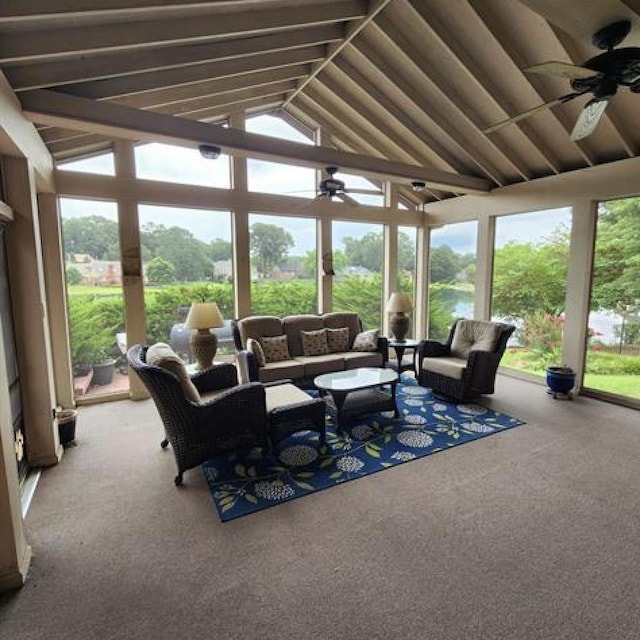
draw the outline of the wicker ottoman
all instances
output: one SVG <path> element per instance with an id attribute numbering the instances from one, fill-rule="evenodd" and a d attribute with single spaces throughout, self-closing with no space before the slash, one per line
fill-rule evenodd
<path id="1" fill-rule="evenodd" d="M 324 401 L 320 398 L 313 398 L 294 385 L 289 383 L 265 387 L 267 412 L 269 421 L 269 437 L 273 446 L 284 438 L 294 433 L 302 431 L 314 431 L 319 433 L 321 446 L 325 441 L 325 418 L 326 406 Z"/>

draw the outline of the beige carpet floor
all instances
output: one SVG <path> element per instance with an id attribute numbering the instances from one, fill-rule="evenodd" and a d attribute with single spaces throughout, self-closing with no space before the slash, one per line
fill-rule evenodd
<path id="1" fill-rule="evenodd" d="M 188 472 L 180 490 L 173 485 L 174 463 L 172 452 L 160 450 L 161 425 L 151 401 L 124 401 L 80 409 L 76 447 L 68 449 L 59 465 L 44 472 L 25 523 L 34 554 L 28 581 L 20 591 L 0 597 L 0 638 L 8 640 L 199 638 L 226 639 L 402 639 L 635 640 L 640 636 L 640 413 L 582 397 L 570 402 L 551 399 L 540 385 L 500 376 L 496 394 L 486 405 L 527 421 L 526 425 L 223 524 L 218 519 L 200 469 Z"/>

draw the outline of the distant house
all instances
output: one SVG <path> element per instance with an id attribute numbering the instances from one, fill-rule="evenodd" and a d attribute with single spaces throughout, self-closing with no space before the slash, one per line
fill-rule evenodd
<path id="1" fill-rule="evenodd" d="M 72 266 L 78 270 L 82 277 L 81 284 L 105 286 L 122 285 L 122 280 L 121 265 L 119 261 L 109 261 L 95 260 L 86 254 L 73 254 L 72 261 L 67 263 L 67 267 Z"/>

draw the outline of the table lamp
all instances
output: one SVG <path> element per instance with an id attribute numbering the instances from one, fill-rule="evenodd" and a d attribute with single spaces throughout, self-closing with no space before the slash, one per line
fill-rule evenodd
<path id="1" fill-rule="evenodd" d="M 410 320 L 406 313 L 412 311 L 412 303 L 408 295 L 402 292 L 393 292 L 390 297 L 385 309 L 392 314 L 390 320 L 390 330 L 396 341 L 403 342 L 407 333 L 409 328 Z"/>
<path id="2" fill-rule="evenodd" d="M 215 302 L 193 302 L 185 322 L 185 327 L 191 329 L 195 329 L 190 339 L 191 347 L 197 363 L 196 369 L 200 370 L 210 368 L 216 353 L 218 339 L 215 333 L 211 333 L 210 329 L 224 326 L 223 316 Z"/>

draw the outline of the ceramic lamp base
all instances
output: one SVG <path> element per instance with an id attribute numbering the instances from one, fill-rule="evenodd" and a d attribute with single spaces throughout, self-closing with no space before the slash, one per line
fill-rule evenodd
<path id="1" fill-rule="evenodd" d="M 395 340 L 402 343 L 404 341 L 409 329 L 410 319 L 404 313 L 398 312 L 396 313 L 392 313 L 390 319 L 390 330 Z"/>
<path id="2" fill-rule="evenodd" d="M 190 342 L 193 354 L 196 360 L 196 369 L 201 370 L 211 367 L 212 363 L 217 351 L 218 337 L 208 329 L 200 329 L 192 334 Z"/>

